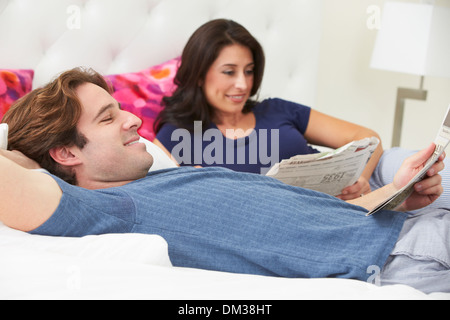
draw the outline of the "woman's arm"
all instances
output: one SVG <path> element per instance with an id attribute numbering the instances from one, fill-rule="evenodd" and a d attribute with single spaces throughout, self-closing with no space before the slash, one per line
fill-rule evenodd
<path id="1" fill-rule="evenodd" d="M 62 192 L 55 180 L 46 174 L 27 169 L 10 160 L 11 158 L 20 163 L 30 164 L 31 162 L 19 154 L 6 151 L 0 149 L 0 221 L 7 226 L 15 229 L 27 232 L 35 229 L 48 220 L 57 208 L 62 196 Z"/>
<path id="2" fill-rule="evenodd" d="M 395 177 L 394 182 L 363 197 L 348 201 L 349 203 L 363 207 L 370 211 L 374 209 L 379 204 L 402 188 L 423 169 L 427 161 L 432 155 L 436 147 L 433 143 L 427 148 L 405 160 Z M 411 211 L 423 208 L 431 204 L 439 198 L 443 194 L 442 179 L 438 172 L 443 170 L 445 166 L 443 162 L 445 158 L 444 153 L 439 160 L 427 173 L 427 177 L 423 180 L 415 184 L 413 193 L 396 211 Z"/>
<path id="3" fill-rule="evenodd" d="M 353 141 L 356 141 L 371 137 L 375 137 L 380 140 L 380 144 L 374 152 L 361 177 L 355 185 L 345 188 L 339 197 L 343 200 L 349 200 L 354 199 L 371 192 L 369 181 L 371 176 L 376 168 L 383 153 L 383 147 L 381 143 L 381 139 L 377 133 L 370 129 L 345 121 L 329 116 L 312 109 L 308 126 L 304 136 L 310 143 L 335 149 L 343 146 Z"/>

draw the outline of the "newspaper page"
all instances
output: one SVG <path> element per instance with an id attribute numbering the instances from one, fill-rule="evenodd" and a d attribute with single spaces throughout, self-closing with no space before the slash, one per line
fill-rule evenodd
<path id="1" fill-rule="evenodd" d="M 0 124 L 0 149 L 4 149 L 5 150 L 7 149 L 8 141 L 8 125 L 6 124 Z"/>
<path id="2" fill-rule="evenodd" d="M 296 156 L 278 163 L 270 169 L 267 175 L 277 179 L 289 185 L 300 187 L 326 193 L 333 196 L 340 195 L 343 189 L 356 183 L 364 170 L 373 153 L 381 142 L 378 139 L 373 137 L 350 143 L 343 147 L 332 151 L 315 154 Z"/>
<path id="3" fill-rule="evenodd" d="M 422 170 L 403 188 L 380 204 L 374 209 L 368 213 L 368 216 L 372 215 L 377 212 L 381 210 L 395 210 L 400 205 L 413 193 L 414 189 L 414 185 L 419 182 L 423 179 L 430 168 L 437 162 L 439 158 L 448 146 L 450 141 L 450 105 L 449 107 L 446 116 L 435 140 L 436 147 L 435 151 L 432 156 L 427 162 Z"/>

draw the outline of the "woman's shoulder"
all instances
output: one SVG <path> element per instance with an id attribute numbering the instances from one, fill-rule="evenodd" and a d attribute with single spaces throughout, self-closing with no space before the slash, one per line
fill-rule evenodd
<path id="1" fill-rule="evenodd" d="M 166 145 L 171 141 L 171 137 L 174 131 L 180 128 L 170 123 L 165 123 L 165 124 L 161 126 L 161 127 L 156 134 L 156 139 L 157 139 L 164 145 Z"/>
<path id="2" fill-rule="evenodd" d="M 274 114 L 287 114 L 291 115 L 293 113 L 307 114 L 309 115 L 311 108 L 307 106 L 294 102 L 278 98 L 268 98 L 263 100 L 256 105 L 254 109 L 255 113 Z"/>
<path id="3" fill-rule="evenodd" d="M 166 123 L 162 125 L 160 129 L 159 129 L 157 134 L 165 133 L 174 131 L 174 130 L 178 129 L 178 127 L 171 123 Z"/>

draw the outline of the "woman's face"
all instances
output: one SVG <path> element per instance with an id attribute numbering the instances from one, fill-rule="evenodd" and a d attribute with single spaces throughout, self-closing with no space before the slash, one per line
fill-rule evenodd
<path id="1" fill-rule="evenodd" d="M 251 50 L 244 46 L 237 44 L 233 44 L 222 49 L 218 57 L 207 72 L 203 86 L 204 93 L 209 104 L 214 107 L 216 114 L 232 114 L 242 112 L 244 105 L 250 97 L 254 80 L 254 68 L 255 64 Z"/>

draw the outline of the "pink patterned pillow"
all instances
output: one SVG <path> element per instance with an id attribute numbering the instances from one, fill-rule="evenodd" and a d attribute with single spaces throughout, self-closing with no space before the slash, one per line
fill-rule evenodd
<path id="1" fill-rule="evenodd" d="M 34 70 L 20 70 L 0 69 L 0 120 L 1 120 L 12 104 L 17 100 L 25 95 L 31 91 L 34 74 Z"/>
<path id="2" fill-rule="evenodd" d="M 179 57 L 159 65 L 151 67 L 139 72 L 104 76 L 114 90 L 113 96 L 121 105 L 122 109 L 131 112 L 140 118 L 143 122 L 139 132 L 141 136 L 150 141 L 154 141 L 155 135 L 153 128 L 154 121 L 162 109 L 161 103 L 164 96 L 170 96 L 176 88 L 174 81 L 181 59 Z"/>

